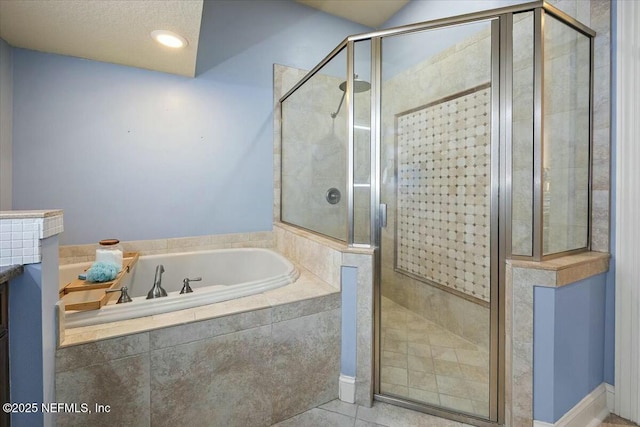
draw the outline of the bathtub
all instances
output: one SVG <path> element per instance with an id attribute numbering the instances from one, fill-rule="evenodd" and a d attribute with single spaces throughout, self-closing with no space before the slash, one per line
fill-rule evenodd
<path id="1" fill-rule="evenodd" d="M 170 312 L 229 300 L 259 293 L 292 283 L 298 278 L 299 273 L 293 264 L 283 256 L 271 250 L 251 248 L 241 248 L 141 256 L 133 269 L 122 282 L 122 286 L 127 286 L 133 301 L 129 303 L 115 304 L 117 293 L 109 303 L 100 309 L 80 312 L 68 311 L 65 316 L 65 327 L 71 328 L 99 324 Z M 162 263 L 165 271 L 162 277 L 162 286 L 168 293 L 167 297 L 147 300 L 146 296 L 153 284 L 156 267 Z M 77 264 L 61 265 L 59 277 L 61 285 L 67 284 L 92 263 Z M 180 294 L 184 278 L 191 278 L 202 277 L 202 281 L 189 283 L 194 293 Z"/>

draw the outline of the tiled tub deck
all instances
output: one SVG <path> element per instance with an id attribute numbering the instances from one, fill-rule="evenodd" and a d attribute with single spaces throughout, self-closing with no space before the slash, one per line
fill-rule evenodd
<path id="1" fill-rule="evenodd" d="M 58 426 L 105 426 L 120 425 L 143 426 L 203 425 L 240 426 L 269 426 L 331 400 L 337 398 L 340 363 L 340 294 L 338 290 L 297 265 L 302 275 L 295 283 L 275 290 L 239 299 L 156 316 L 66 330 L 56 356 L 56 399 L 61 402 L 88 402 L 91 408 L 97 403 L 110 406 L 110 413 L 64 413 L 57 415 Z"/>

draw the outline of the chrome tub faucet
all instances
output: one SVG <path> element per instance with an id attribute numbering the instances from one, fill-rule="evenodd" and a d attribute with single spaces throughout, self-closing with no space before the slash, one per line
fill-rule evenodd
<path id="1" fill-rule="evenodd" d="M 156 267 L 154 282 L 153 286 L 148 293 L 146 299 L 152 299 L 162 297 L 167 297 L 167 292 L 161 287 L 162 275 L 165 270 L 163 265 L 161 264 Z"/>

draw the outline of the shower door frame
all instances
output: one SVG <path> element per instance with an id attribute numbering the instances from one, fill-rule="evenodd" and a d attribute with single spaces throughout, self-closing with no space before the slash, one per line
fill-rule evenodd
<path id="1" fill-rule="evenodd" d="M 504 174 L 500 168 L 505 162 L 500 157 L 505 151 L 506 140 L 502 137 L 505 133 L 501 126 L 505 121 L 501 114 L 505 111 L 504 104 L 506 97 L 501 95 L 506 91 L 499 76 L 507 70 L 504 57 L 511 53 L 506 41 L 511 35 L 506 28 L 511 21 L 511 15 L 506 13 L 498 14 L 493 10 L 492 13 L 471 14 L 409 27 L 402 31 L 384 32 L 371 38 L 372 48 L 372 101 L 371 128 L 376 130 L 372 134 L 372 187 L 372 217 L 377 218 L 372 223 L 372 236 L 375 240 L 374 307 L 374 399 L 411 409 L 479 426 L 494 426 L 504 421 L 504 387 L 497 386 L 504 383 L 504 340 L 498 337 L 504 335 L 504 320 L 499 314 L 504 308 L 502 292 L 497 291 L 504 282 L 504 230 L 499 230 L 498 217 L 501 213 L 499 191 L 502 186 L 499 181 Z M 436 30 L 461 25 L 490 21 L 491 35 L 491 83 L 490 192 L 490 313 L 490 339 L 489 418 L 483 418 L 465 414 L 445 407 L 417 403 L 399 398 L 381 394 L 380 380 L 381 358 L 381 267 L 382 226 L 386 219 L 386 207 L 381 210 L 381 181 L 380 177 L 382 136 L 380 132 L 381 112 L 380 92 L 382 83 L 382 38 L 400 34 L 409 34 L 427 30 Z M 398 185 L 396 170 L 395 186 Z"/>
<path id="2" fill-rule="evenodd" d="M 590 234 L 585 248 L 545 256 L 535 251 L 530 258 L 511 254 L 512 153 L 513 15 L 517 13 L 532 12 L 534 16 L 534 122 L 534 143 L 536 148 L 541 146 L 542 124 L 542 36 L 544 15 L 547 13 L 583 34 L 591 37 L 591 64 L 590 111 L 593 104 L 593 30 L 543 0 L 405 26 L 347 38 L 348 78 L 352 78 L 353 64 L 353 42 L 370 38 L 372 63 L 371 76 L 371 245 L 374 249 L 374 347 L 373 351 L 374 399 L 458 421 L 480 426 L 494 426 L 505 424 L 505 406 L 510 403 L 506 394 L 507 383 L 511 378 L 506 376 L 506 324 L 512 320 L 505 310 L 505 272 L 507 259 L 524 259 L 537 261 L 589 250 Z M 491 256 L 490 343 L 490 402 L 489 417 L 485 419 L 426 404 L 421 404 L 380 394 L 381 320 L 381 229 L 386 219 L 386 208 L 381 205 L 380 171 L 381 165 L 381 41 L 383 37 L 488 20 L 492 20 L 491 65 L 492 104 L 491 133 Z M 542 236 L 541 167 L 541 150 L 536 149 L 534 156 L 533 240 L 538 250 Z M 348 134 L 350 151 L 349 164 L 353 165 L 353 122 L 349 121 Z M 353 229 L 353 204 L 348 209 L 349 228 Z M 353 118 L 353 101 L 349 97 L 349 117 Z M 350 233 L 350 246 L 363 246 L 355 244 Z M 591 171 L 589 181 L 589 194 L 591 194 Z M 590 147 L 593 133 L 590 128 Z"/>

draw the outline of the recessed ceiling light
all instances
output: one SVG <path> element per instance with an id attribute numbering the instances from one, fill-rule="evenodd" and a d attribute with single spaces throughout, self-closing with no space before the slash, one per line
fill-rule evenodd
<path id="1" fill-rule="evenodd" d="M 182 48 L 188 44 L 186 39 L 178 34 L 165 30 L 156 30 L 151 32 L 151 37 L 159 43 L 172 48 Z"/>

